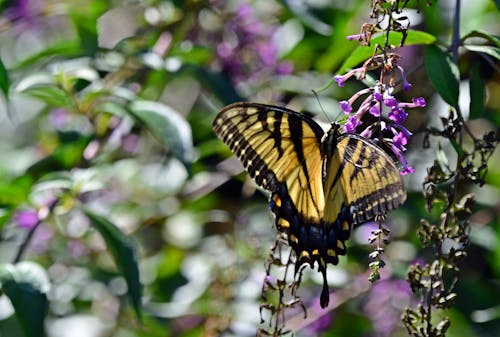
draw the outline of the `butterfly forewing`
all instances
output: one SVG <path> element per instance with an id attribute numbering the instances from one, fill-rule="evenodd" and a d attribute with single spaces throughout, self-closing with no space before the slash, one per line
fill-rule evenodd
<path id="1" fill-rule="evenodd" d="M 320 150 L 320 140 L 324 132 L 315 122 L 303 115 L 288 109 L 260 104 L 252 103 L 236 103 L 225 108 L 218 113 L 213 123 L 215 132 L 239 158 L 245 168 L 258 185 L 272 192 L 276 192 L 281 188 L 285 188 L 298 213 L 319 221 L 324 207 L 324 196 L 321 177 L 322 161 Z"/>

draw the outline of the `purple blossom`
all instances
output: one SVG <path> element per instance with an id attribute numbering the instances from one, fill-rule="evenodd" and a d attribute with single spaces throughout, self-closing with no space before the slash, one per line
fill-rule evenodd
<path id="1" fill-rule="evenodd" d="M 398 103 L 396 99 L 392 96 L 389 96 L 384 99 L 384 104 L 388 107 L 392 107 L 390 108 L 397 107 Z"/>
<path id="2" fill-rule="evenodd" d="M 402 153 L 402 150 L 397 147 L 393 144 L 390 147 L 392 151 L 396 156 L 398 160 L 402 166 L 402 170 L 400 172 L 401 175 L 406 175 L 410 173 L 414 173 L 414 168 L 408 165 L 408 164 L 405 158 Z"/>
<path id="3" fill-rule="evenodd" d="M 58 128 L 58 129 L 62 128 L 67 125 L 70 120 L 70 117 L 68 113 L 69 112 L 64 109 L 60 108 L 56 108 L 51 111 L 48 117 L 49 118 L 49 122 L 54 128 Z"/>
<path id="4" fill-rule="evenodd" d="M 348 114 L 352 111 L 352 107 L 349 102 L 344 100 L 339 103 L 341 110 L 345 112 L 344 113 Z"/>
<path id="5" fill-rule="evenodd" d="M 363 39 L 365 35 L 366 34 L 363 33 L 359 34 L 346 36 L 347 40 L 352 41 L 352 40 L 363 41 Z"/>
<path id="6" fill-rule="evenodd" d="M 426 102 L 424 98 L 423 97 L 419 97 L 417 98 L 413 98 L 413 100 L 412 100 L 414 105 L 416 106 L 414 107 L 424 107 L 426 106 Z"/>
<path id="7" fill-rule="evenodd" d="M 396 106 L 392 108 L 388 115 L 388 118 L 399 124 L 403 122 L 406 118 L 407 117 L 407 113 L 402 109 Z"/>
<path id="8" fill-rule="evenodd" d="M 407 282 L 400 280 L 382 280 L 373 285 L 366 299 L 363 303 L 363 310 L 368 318 L 372 320 L 373 325 L 374 335 L 383 337 L 388 336 L 393 336 L 400 325 L 400 317 L 405 307 L 409 305 L 411 300 L 411 290 Z"/>
<path id="9" fill-rule="evenodd" d="M 286 62 L 281 62 L 277 65 L 277 69 L 276 70 L 278 75 L 288 75 L 292 73 L 294 68 L 293 64 L 291 62 L 287 62 L 285 61 Z"/>
<path id="10" fill-rule="evenodd" d="M 358 119 L 356 115 L 349 117 L 347 122 L 345 123 L 344 128 L 347 133 L 355 133 L 357 127 L 362 124 L 360 120 Z"/>
<path id="11" fill-rule="evenodd" d="M 262 22 L 256 17 L 252 8 L 249 4 L 243 4 L 237 8 L 232 18 L 226 22 L 222 34 L 221 42 L 216 45 L 216 54 L 222 69 L 236 85 L 248 83 L 258 86 L 261 81 L 268 80 L 270 76 L 289 74 L 293 71 L 293 65 L 289 62 L 279 62 L 279 58 L 277 46 L 273 42 L 272 36 L 277 31 L 275 26 Z M 233 34 L 223 34 L 224 31 L 229 31 Z"/>
<path id="12" fill-rule="evenodd" d="M 29 245 L 29 250 L 37 254 L 41 254 L 46 252 L 50 248 L 51 240 L 54 235 L 54 232 L 51 227 L 47 226 L 43 221 L 37 228 L 34 233 L 34 235 Z"/>
<path id="13" fill-rule="evenodd" d="M 345 84 L 346 79 L 345 76 L 337 75 L 334 76 L 334 81 L 339 85 L 337 86 L 343 87 Z"/>
<path id="14" fill-rule="evenodd" d="M 403 79 L 403 89 L 404 91 L 408 91 L 412 86 L 411 83 L 410 83 L 407 81 L 404 69 L 400 66 L 398 64 L 398 69 L 400 70 L 402 79 Z"/>
<path id="15" fill-rule="evenodd" d="M 381 102 L 382 102 L 383 96 L 380 92 L 375 91 L 373 94 L 373 97 L 376 101 Z"/>
<path id="16" fill-rule="evenodd" d="M 400 131 L 393 137 L 393 142 L 395 146 L 402 150 L 405 150 L 405 147 L 407 143 L 407 137 L 404 133 Z"/>
<path id="17" fill-rule="evenodd" d="M 16 21 L 19 25 L 19 30 L 34 29 L 38 28 L 42 21 L 39 16 L 43 13 L 43 2 L 36 0 L 18 0 L 16 1 L 12 1 L 12 5 L 6 8 L 3 14 L 7 18 L 12 21 Z"/>
<path id="18" fill-rule="evenodd" d="M 38 224 L 39 220 L 38 213 L 36 210 L 32 209 L 27 209 L 25 210 L 21 210 L 16 212 L 13 216 L 13 220 L 16 224 L 18 227 L 30 230 L 34 228 Z"/>
<path id="19" fill-rule="evenodd" d="M 381 111 L 380 113 L 379 103 L 375 103 L 377 104 L 372 105 L 369 110 L 370 114 L 371 114 L 376 117 L 380 117 Z"/>

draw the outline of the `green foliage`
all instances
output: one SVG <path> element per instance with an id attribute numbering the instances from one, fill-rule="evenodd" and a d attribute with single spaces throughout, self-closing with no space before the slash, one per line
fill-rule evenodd
<path id="1" fill-rule="evenodd" d="M 452 61 L 450 56 L 442 51 L 436 46 L 432 45 L 427 48 L 425 60 L 425 64 L 428 75 L 435 89 L 447 103 L 456 108 L 458 107 L 459 89 L 459 72 L 456 64 Z"/>
<path id="2" fill-rule="evenodd" d="M 117 265 L 127 282 L 128 292 L 138 318 L 141 319 L 141 311 L 142 286 L 139 280 L 139 273 L 136 249 L 130 238 L 128 237 L 122 232 L 111 222 L 104 217 L 96 214 L 88 209 L 84 209 L 84 213 L 91 219 L 92 223 L 102 236 L 106 243 L 109 250 L 113 256 Z"/>
<path id="3" fill-rule="evenodd" d="M 41 337 L 45 336 L 44 329 L 44 319 L 47 314 L 49 305 L 47 297 L 47 293 L 50 287 L 50 283 L 47 273 L 43 267 L 33 262 L 26 261 L 15 264 L 4 264 L 0 266 L 0 284 L 2 292 L 5 293 L 12 303 L 14 307 L 17 317 L 26 337 Z"/>

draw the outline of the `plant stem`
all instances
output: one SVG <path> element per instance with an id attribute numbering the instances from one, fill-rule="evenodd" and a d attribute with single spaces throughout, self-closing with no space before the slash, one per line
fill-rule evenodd
<path id="1" fill-rule="evenodd" d="M 461 0 L 456 0 L 455 10 L 453 22 L 453 27 L 452 46 L 451 46 L 453 58 L 455 63 L 457 62 L 458 58 L 458 49 L 461 43 L 460 38 L 460 16 L 461 4 Z"/>

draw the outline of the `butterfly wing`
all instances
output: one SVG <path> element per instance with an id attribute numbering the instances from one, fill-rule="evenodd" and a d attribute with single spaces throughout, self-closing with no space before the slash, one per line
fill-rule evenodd
<path id="1" fill-rule="evenodd" d="M 329 156 L 325 166 L 325 183 L 326 207 L 324 213 L 324 221 L 327 226 L 333 226 L 337 234 L 337 241 L 335 247 L 336 254 L 345 255 L 345 241 L 349 236 L 352 225 L 363 223 L 373 219 L 379 215 L 383 215 L 389 210 L 399 207 L 406 200 L 406 194 L 399 171 L 391 158 L 380 148 L 370 141 L 358 136 L 348 135 L 336 136 L 334 140 L 325 140 L 336 142 L 336 151 Z"/>
<path id="2" fill-rule="evenodd" d="M 345 242 L 349 237 L 352 225 L 367 221 L 403 203 L 406 197 L 398 170 L 390 157 L 381 149 L 369 141 L 354 135 L 339 135 L 337 124 L 324 136 L 323 130 L 309 117 L 284 108 L 253 103 L 236 103 L 220 110 L 213 123 L 215 132 L 239 158 L 250 175 L 258 185 L 272 192 L 271 207 L 276 216 L 276 224 L 279 230 L 287 233 L 290 245 L 297 254 L 296 272 L 307 262 L 312 267 L 316 261 L 324 280 L 320 303 L 322 307 L 328 306 L 329 294 L 326 276 L 326 263 L 338 264 L 338 255 L 345 255 Z"/>
<path id="3" fill-rule="evenodd" d="M 345 134 L 341 135 L 338 133 L 339 125 L 334 125 L 325 138 L 323 145 L 326 159 L 324 175 L 325 207 L 323 221 L 323 232 L 328 234 L 322 239 L 326 242 L 327 250 L 320 250 L 321 259 L 319 261 L 336 264 L 338 260 L 337 255 L 345 255 L 346 251 L 345 242 L 349 237 L 353 225 L 364 223 L 401 205 L 406 200 L 406 195 L 399 171 L 390 157 L 380 148 L 370 141 L 355 135 Z M 320 302 L 323 308 L 328 305 L 329 297 L 326 275 L 326 267 L 320 264 L 319 270 L 323 273 L 324 284 Z"/>
<path id="4" fill-rule="evenodd" d="M 320 126 L 307 116 L 285 108 L 254 103 L 241 102 L 230 105 L 221 110 L 214 119 L 213 126 L 216 133 L 238 157 L 247 171 L 257 184 L 273 193 L 271 207 L 276 215 L 278 229 L 287 230 L 291 225 L 298 228 L 299 224 L 307 221 L 320 222 L 324 207 L 324 196 L 322 182 L 322 160 L 320 150 L 321 137 L 324 133 Z"/>
<path id="5" fill-rule="evenodd" d="M 406 194 L 400 173 L 394 162 L 386 152 L 368 140 L 355 135 L 348 135 L 340 140 L 337 145 L 338 155 L 342 162 L 341 177 L 341 184 L 344 189 L 346 199 L 349 210 L 352 215 L 354 224 L 360 224 L 373 219 L 379 215 L 383 215 L 388 211 L 396 208 L 403 204 L 406 199 Z"/>

